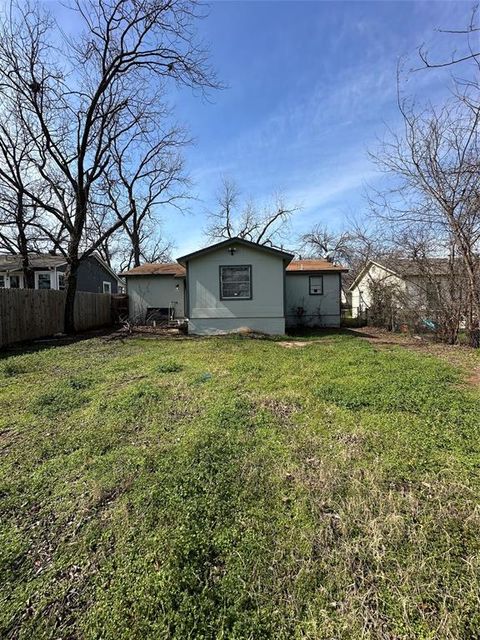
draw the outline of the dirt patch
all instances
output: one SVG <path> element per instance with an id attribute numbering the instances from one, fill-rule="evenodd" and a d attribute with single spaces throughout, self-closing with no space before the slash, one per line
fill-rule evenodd
<path id="1" fill-rule="evenodd" d="M 298 348 L 302 348 L 306 346 L 314 344 L 329 345 L 334 344 L 336 340 L 326 339 L 319 339 L 317 340 L 313 340 L 303 341 L 299 340 L 281 341 L 277 341 L 276 343 L 284 348 L 293 349 Z"/>
<path id="2" fill-rule="evenodd" d="M 117 330 L 111 332 L 103 338 L 106 342 L 115 340 L 119 340 L 122 342 L 126 339 L 138 337 L 158 339 L 161 338 L 167 338 L 177 340 L 192 340 L 197 336 L 189 336 L 181 329 L 176 327 L 172 327 L 145 325 L 139 325 L 129 329 L 123 327 Z"/>
<path id="3" fill-rule="evenodd" d="M 290 402 L 292 403 L 285 402 L 272 398 L 267 398 L 260 401 L 259 404 L 260 407 L 268 410 L 277 418 L 281 420 L 289 420 L 293 414 L 297 412 L 301 409 L 301 405 L 296 402 Z"/>
<path id="4" fill-rule="evenodd" d="M 302 341 L 281 341 L 277 342 L 277 344 L 282 347 L 287 348 L 301 348 L 306 346 L 311 343 L 303 341 Z"/>
<path id="5" fill-rule="evenodd" d="M 468 384 L 476 387 L 480 388 L 480 367 L 478 367 L 468 376 L 467 381 Z"/>
<path id="6" fill-rule="evenodd" d="M 370 343 L 378 345 L 393 345 L 416 346 L 424 347 L 432 344 L 431 340 L 422 336 L 402 333 L 396 333 L 390 332 L 374 327 L 366 327 L 368 328 L 356 329 L 351 329 L 350 331 L 359 337 L 366 339 Z"/>

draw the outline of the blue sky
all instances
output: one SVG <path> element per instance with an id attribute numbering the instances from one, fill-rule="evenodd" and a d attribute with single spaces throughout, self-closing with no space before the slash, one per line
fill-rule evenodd
<path id="1" fill-rule="evenodd" d="M 215 2 L 210 5 L 209 14 L 199 25 L 199 34 L 209 44 L 212 65 L 228 88 L 210 95 L 210 102 L 184 91 L 173 96 L 178 118 L 186 124 L 196 143 L 185 151 L 187 166 L 194 183 L 193 192 L 199 199 L 190 205 L 191 213 L 180 216 L 176 212 L 163 211 L 165 231 L 176 244 L 176 256 L 204 245 L 205 211 L 213 207 L 215 193 L 222 174 L 235 178 L 244 196 L 266 201 L 272 192 L 282 192 L 289 202 L 303 206 L 293 222 L 294 232 L 303 232 L 318 221 L 339 228 L 347 215 L 361 215 L 366 209 L 364 198 L 365 185 L 378 183 L 381 178 L 367 156 L 385 130 L 385 123 L 394 128 L 400 125 L 396 105 L 396 69 L 399 56 L 410 56 L 407 66 L 417 64 L 416 50 L 423 42 L 439 54 L 450 54 L 455 44 L 450 37 L 435 31 L 438 27 L 463 27 L 468 23 L 473 5 L 468 2 Z M 449 71 L 422 71 L 410 77 L 407 88 L 421 100 L 441 101 L 449 91 Z"/>

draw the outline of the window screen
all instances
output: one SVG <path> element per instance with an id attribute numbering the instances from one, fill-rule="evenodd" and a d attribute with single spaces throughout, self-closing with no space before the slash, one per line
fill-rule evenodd
<path id="1" fill-rule="evenodd" d="M 319 295 L 323 294 L 323 276 L 310 276 L 309 283 L 310 281 L 310 289 L 309 291 L 310 295 Z"/>
<path id="2" fill-rule="evenodd" d="M 220 299 L 251 299 L 252 295 L 251 288 L 251 265 L 220 266 Z"/>
<path id="3" fill-rule="evenodd" d="M 18 275 L 11 275 L 10 278 L 10 288 L 20 288 L 20 276 Z"/>

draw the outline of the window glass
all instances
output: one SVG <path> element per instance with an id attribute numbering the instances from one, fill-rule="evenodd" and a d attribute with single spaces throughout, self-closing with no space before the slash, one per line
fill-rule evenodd
<path id="1" fill-rule="evenodd" d="M 51 289 L 51 274 L 49 273 L 39 273 L 38 276 L 38 289 Z"/>
<path id="2" fill-rule="evenodd" d="M 59 273 L 57 274 L 58 282 L 58 290 L 64 290 L 65 288 L 65 276 L 63 273 Z"/>
<path id="3" fill-rule="evenodd" d="M 310 295 L 319 295 L 323 294 L 323 276 L 310 276 L 310 292 L 309 290 Z"/>
<path id="4" fill-rule="evenodd" d="M 20 288 L 20 276 L 18 275 L 10 275 L 10 288 Z"/>
<path id="5" fill-rule="evenodd" d="M 224 266 L 220 267 L 220 295 L 221 299 L 251 299 L 251 265 L 245 265 L 243 266 Z"/>
<path id="6" fill-rule="evenodd" d="M 0 275 L 0 288 L 5 288 L 5 277 L 4 275 Z"/>
<path id="7" fill-rule="evenodd" d="M 103 284 L 103 293 L 111 293 L 111 283 L 106 281 L 104 281 Z"/>

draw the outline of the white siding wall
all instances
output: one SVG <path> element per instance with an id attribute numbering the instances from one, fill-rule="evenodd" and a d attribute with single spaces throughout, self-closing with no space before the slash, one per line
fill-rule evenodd
<path id="1" fill-rule="evenodd" d="M 386 284 L 397 285 L 400 287 L 405 287 L 405 281 L 380 266 L 373 264 L 358 282 L 355 287 L 351 290 L 352 298 L 352 317 L 357 317 L 371 306 L 370 282 L 382 282 Z"/>
<path id="2" fill-rule="evenodd" d="M 234 255 L 230 255 L 227 247 L 222 247 L 215 251 L 204 254 L 190 260 L 188 264 L 189 332 L 199 334 L 227 333 L 243 327 L 247 327 L 267 333 L 283 334 L 285 330 L 284 313 L 284 265 L 282 257 L 239 244 Z M 221 300 L 219 266 L 251 265 L 252 281 L 252 300 Z"/>
<path id="3" fill-rule="evenodd" d="M 168 308 L 171 302 L 176 302 L 176 310 L 175 314 L 178 319 L 184 317 L 184 279 L 171 276 L 161 275 L 155 275 L 149 276 L 144 275 L 140 276 L 131 276 L 127 277 L 127 291 L 129 298 L 129 314 L 131 319 L 142 318 L 144 317 L 148 308 Z M 177 291 L 176 285 L 180 285 Z"/>
<path id="4" fill-rule="evenodd" d="M 314 278 L 323 274 L 323 295 L 309 295 L 309 274 L 290 273 L 286 272 L 286 319 L 287 327 L 295 325 L 336 327 L 340 326 L 340 286 L 341 282 L 339 273 L 314 274 Z M 299 318 L 296 314 L 297 307 L 302 307 L 305 311 L 299 323 Z"/>

